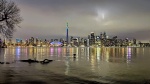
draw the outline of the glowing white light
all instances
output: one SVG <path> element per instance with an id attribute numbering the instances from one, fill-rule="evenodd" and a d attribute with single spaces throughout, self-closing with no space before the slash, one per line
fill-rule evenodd
<path id="1" fill-rule="evenodd" d="M 104 13 L 100 14 L 102 15 L 102 19 L 106 18 L 105 17 Z"/>
<path id="2" fill-rule="evenodd" d="M 95 19 L 98 21 L 101 21 L 105 19 L 105 13 L 99 10 L 97 11 L 97 15 Z"/>

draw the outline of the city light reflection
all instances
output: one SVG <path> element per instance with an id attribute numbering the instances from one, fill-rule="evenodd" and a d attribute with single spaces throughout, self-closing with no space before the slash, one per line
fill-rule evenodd
<path id="1" fill-rule="evenodd" d="M 42 47 L 10 47 L 6 49 L 5 48 L 5 53 L 0 53 L 4 55 L 4 60 L 10 60 L 14 59 L 18 60 L 25 59 L 31 59 L 42 60 L 47 59 L 64 60 L 62 59 L 66 58 L 70 61 L 76 61 L 74 62 L 78 63 L 78 61 L 86 60 L 86 61 L 90 62 L 92 67 L 94 67 L 97 63 L 102 61 L 109 62 L 117 63 L 124 62 L 130 63 L 132 58 L 135 58 L 137 54 L 137 53 L 142 52 L 143 48 L 139 49 L 137 47 L 137 49 L 129 47 L 127 48 L 115 48 L 99 47 L 95 48 L 91 47 L 58 47 L 48 47 L 50 48 Z M 75 57 L 72 55 L 75 54 Z M 8 54 L 12 53 L 11 54 L 11 55 Z M 133 55 L 135 56 L 132 56 Z"/>
<path id="2" fill-rule="evenodd" d="M 20 47 L 17 47 L 16 50 L 16 54 L 17 60 L 21 60 L 20 59 L 21 50 Z"/>
<path id="3" fill-rule="evenodd" d="M 106 47 L 106 61 L 109 62 L 109 56 L 110 58 L 109 52 Z"/>
<path id="4" fill-rule="evenodd" d="M 87 60 L 89 61 L 90 52 L 90 48 L 88 46 L 87 48 Z"/>
<path id="5" fill-rule="evenodd" d="M 100 55 L 101 49 L 99 48 L 97 48 L 97 60 L 100 61 Z"/>
<path id="6" fill-rule="evenodd" d="M 76 49 L 76 53 L 74 52 L 76 55 L 76 56 L 75 60 L 78 61 L 78 55 L 79 51 L 78 53 L 79 48 L 74 48 Z"/>
<path id="7" fill-rule="evenodd" d="M 60 56 L 62 52 L 60 51 L 62 50 L 59 46 L 58 49 L 58 56 Z"/>
<path id="8" fill-rule="evenodd" d="M 94 73 L 95 72 L 95 68 L 96 64 L 95 66 L 96 62 L 96 50 L 97 49 L 93 48 L 91 50 L 90 61 L 91 65 L 91 69 Z"/>
<path id="9" fill-rule="evenodd" d="M 54 48 L 52 47 L 51 46 L 50 51 L 51 56 L 55 55 L 54 54 Z"/>
<path id="10" fill-rule="evenodd" d="M 130 63 L 131 61 L 131 57 L 132 53 L 131 52 L 131 48 L 129 46 L 127 49 L 127 63 Z"/>

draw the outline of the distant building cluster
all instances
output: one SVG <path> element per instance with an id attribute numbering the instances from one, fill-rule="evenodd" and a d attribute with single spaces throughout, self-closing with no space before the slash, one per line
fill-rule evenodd
<path id="1" fill-rule="evenodd" d="M 47 40 L 48 39 L 43 40 L 36 38 L 32 37 L 29 39 L 25 39 L 27 40 L 23 41 L 20 39 L 16 39 L 16 42 L 14 43 L 13 44 L 11 40 L 9 40 L 6 44 L 9 46 L 31 46 L 44 47 L 48 47 L 59 46 L 63 46 L 64 42 L 64 40 L 63 39 L 57 40 L 59 39 L 55 39 Z"/>
<path id="2" fill-rule="evenodd" d="M 111 46 L 116 47 L 125 47 L 129 46 L 134 47 L 150 47 L 150 43 L 144 43 L 138 42 L 136 41 L 138 40 L 134 39 L 131 40 L 127 38 L 123 39 L 116 38 L 118 37 L 116 36 L 111 37 L 113 38 L 109 38 L 109 37 L 106 33 L 106 32 L 98 34 L 100 35 L 95 35 L 94 31 L 93 33 L 92 31 L 88 36 L 88 37 L 87 39 L 79 38 L 75 38 L 75 39 L 72 37 L 71 36 L 70 43 L 69 45 L 72 46 L 78 46 L 76 47 L 83 46 L 92 46 L 97 47 L 95 46 L 106 47 L 113 47 Z"/>
<path id="3" fill-rule="evenodd" d="M 61 39 L 63 38 L 58 39 L 54 39 L 46 40 L 48 39 L 42 40 L 41 39 L 32 37 L 23 41 L 20 39 L 16 39 L 16 41 L 14 44 L 10 38 L 8 41 L 0 39 L 0 47 L 15 46 L 29 46 L 46 47 L 53 47 L 57 46 L 62 47 L 66 46 L 75 47 L 83 47 L 87 46 L 87 47 L 91 46 L 96 47 L 125 47 L 129 46 L 134 47 L 150 47 L 150 43 L 145 43 L 137 42 L 137 40 L 135 39 L 130 39 L 126 38 L 124 39 L 120 39 L 116 36 L 113 36 L 111 39 L 106 33 L 106 32 L 101 33 L 98 35 L 97 35 L 93 32 L 90 33 L 87 37 L 87 38 L 76 37 L 75 39 L 73 36 L 70 36 L 69 38 L 69 27 L 67 22 L 66 35 L 66 39 Z"/>
<path id="4" fill-rule="evenodd" d="M 137 42 L 137 40 L 135 39 L 129 40 L 128 38 L 124 39 L 118 39 L 117 36 L 115 36 L 111 38 L 108 37 L 110 36 L 107 36 L 106 32 L 102 33 L 98 34 L 100 35 L 95 35 L 94 31 L 93 33 L 92 31 L 87 37 L 86 39 L 79 37 L 75 38 L 71 36 L 69 40 L 68 38 L 68 41 L 65 41 L 65 40 L 61 38 L 62 39 L 54 39 L 46 40 L 48 39 L 43 40 L 36 38 L 32 37 L 29 39 L 25 39 L 27 40 L 23 41 L 20 39 L 16 39 L 16 42 L 12 42 L 12 40 L 10 39 L 7 41 L 0 39 L 0 47 L 13 46 L 29 46 L 46 47 L 52 47 L 57 46 L 62 47 L 66 46 L 75 47 L 83 47 L 87 46 L 87 47 L 91 46 L 98 47 L 96 46 L 103 47 L 125 47 L 129 46 L 134 47 L 150 47 L 150 43 L 145 43 Z"/>

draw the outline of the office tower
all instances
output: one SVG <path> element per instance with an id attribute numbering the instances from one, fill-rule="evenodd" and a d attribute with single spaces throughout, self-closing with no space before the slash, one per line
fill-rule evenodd
<path id="1" fill-rule="evenodd" d="M 133 39 L 133 44 L 136 45 L 136 39 Z"/>
<path id="2" fill-rule="evenodd" d="M 93 45 L 95 44 L 95 37 L 94 32 L 91 32 L 91 37 L 90 41 L 91 39 L 90 44 Z"/>

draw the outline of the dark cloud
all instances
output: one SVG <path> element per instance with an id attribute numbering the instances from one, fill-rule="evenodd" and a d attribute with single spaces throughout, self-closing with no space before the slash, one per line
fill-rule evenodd
<path id="1" fill-rule="evenodd" d="M 21 15 L 23 16 L 24 20 L 21 25 L 23 29 L 16 32 L 14 37 L 18 37 L 22 38 L 26 35 L 20 36 L 20 32 L 22 32 L 27 31 L 31 33 L 26 33 L 27 36 L 36 36 L 39 34 L 44 37 L 52 36 L 54 39 L 54 37 L 65 36 L 65 32 L 66 22 L 69 22 L 69 31 L 70 35 L 74 36 L 78 36 L 85 37 L 92 31 L 95 31 L 99 36 L 99 33 L 104 31 L 108 32 L 109 35 L 117 35 L 121 37 L 128 37 L 132 36 L 139 39 L 143 40 L 143 38 L 147 39 L 149 39 L 145 36 L 150 33 L 150 31 L 146 31 L 144 30 L 148 30 L 150 26 L 149 21 L 150 23 L 150 0 L 12 0 L 16 2 L 21 9 Z M 33 31 L 31 32 L 28 30 L 32 29 Z M 133 33 L 130 32 L 135 32 Z"/>

